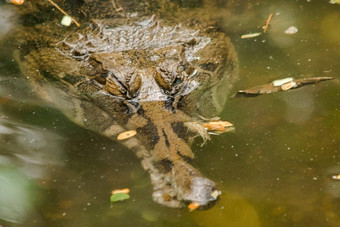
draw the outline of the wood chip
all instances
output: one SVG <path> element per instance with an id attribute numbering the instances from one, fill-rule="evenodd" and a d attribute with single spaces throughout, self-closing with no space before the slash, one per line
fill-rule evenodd
<path id="1" fill-rule="evenodd" d="M 340 174 L 336 175 L 334 175 L 333 174 L 332 179 L 339 180 L 340 180 Z"/>
<path id="2" fill-rule="evenodd" d="M 261 35 L 260 31 L 259 33 L 253 33 L 241 35 L 241 39 L 253 38 Z"/>
<path id="3" fill-rule="evenodd" d="M 198 202 L 193 202 L 189 204 L 188 207 L 190 211 L 196 210 L 200 205 L 200 203 Z"/>
<path id="4" fill-rule="evenodd" d="M 24 2 L 24 0 L 11 0 L 11 4 L 12 3 L 16 5 L 22 5 Z"/>
<path id="5" fill-rule="evenodd" d="M 218 199 L 217 198 L 221 193 L 221 191 L 215 190 L 211 193 L 211 195 L 214 199 Z"/>
<path id="6" fill-rule="evenodd" d="M 72 22 L 72 18 L 68 16 L 64 16 L 62 20 L 61 19 L 61 24 L 65 26 L 70 26 Z"/>
<path id="7" fill-rule="evenodd" d="M 119 134 L 117 138 L 119 140 L 124 140 L 134 136 L 138 133 L 137 132 L 136 130 L 129 130 L 131 131 L 126 131 Z"/>
<path id="8" fill-rule="evenodd" d="M 208 130 L 213 131 L 219 131 L 223 132 L 226 131 L 226 128 L 231 127 L 233 127 L 233 124 L 229 123 L 231 122 L 225 121 L 213 121 L 206 123 L 202 123 L 202 126 Z"/>
<path id="9" fill-rule="evenodd" d="M 125 193 L 126 194 L 130 193 L 130 189 L 126 188 L 122 189 L 116 189 L 112 191 L 112 194 Z"/>

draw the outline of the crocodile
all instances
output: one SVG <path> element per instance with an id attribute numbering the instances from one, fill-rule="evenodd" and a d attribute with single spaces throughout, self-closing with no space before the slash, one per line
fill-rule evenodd
<path id="1" fill-rule="evenodd" d="M 220 192 L 215 183 L 203 175 L 193 164 L 194 155 L 190 147 L 192 140 L 199 132 L 189 127 L 187 123 L 196 122 L 199 117 L 211 118 L 217 116 L 222 109 L 232 85 L 238 75 L 238 62 L 236 53 L 229 38 L 215 27 L 207 25 L 187 15 L 187 19 L 170 19 L 151 10 L 137 9 L 131 13 L 121 13 L 108 1 L 81 1 L 77 16 L 82 12 L 81 26 L 63 27 L 54 16 L 55 12 L 44 20 L 36 16 L 37 11 L 27 10 L 22 14 L 27 20 L 17 33 L 18 47 L 15 56 L 22 71 L 35 93 L 53 107 L 59 110 L 78 125 L 115 140 L 120 133 L 133 130 L 138 133 L 134 136 L 118 142 L 135 152 L 141 160 L 142 167 L 149 173 L 153 190 L 152 199 L 160 204 L 170 207 L 181 207 L 193 202 L 199 203 L 200 207 L 208 207 L 217 202 Z M 38 12 L 53 10 L 46 2 L 31 0 L 29 6 L 39 8 Z M 91 7 L 100 7 L 101 13 L 95 14 Z M 125 1 L 130 4 L 135 1 Z M 67 1 L 64 6 L 67 10 Z"/>

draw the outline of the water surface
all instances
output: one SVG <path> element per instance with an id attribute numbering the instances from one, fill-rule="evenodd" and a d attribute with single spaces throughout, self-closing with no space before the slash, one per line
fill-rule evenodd
<path id="1" fill-rule="evenodd" d="M 195 162 L 202 172 L 217 183 L 223 194 L 218 204 L 210 210 L 190 212 L 186 209 L 173 209 L 160 206 L 152 201 L 152 189 L 148 174 L 144 172 L 139 161 L 131 151 L 116 143 L 75 125 L 56 110 L 43 105 L 26 84 L 11 54 L 15 48 L 8 40 L 1 42 L 0 69 L 0 223 L 4 226 L 204 226 L 338 226 L 340 222 L 340 182 L 331 177 L 340 174 L 339 137 L 339 115 L 340 29 L 339 25 L 340 5 L 315 0 L 297 1 L 275 0 L 237 2 L 233 12 L 222 7 L 211 14 L 224 16 L 219 22 L 221 27 L 231 38 L 239 55 L 240 67 L 240 78 L 234 86 L 234 91 L 270 82 L 276 79 L 291 77 L 297 78 L 323 76 L 333 76 L 339 79 L 295 90 L 250 98 L 229 99 L 220 117 L 233 123 L 236 129 L 235 133 L 216 136 L 203 147 L 197 142 L 193 147 L 196 157 Z M 131 199 L 120 203 L 110 204 L 109 200 L 111 189 L 127 187 L 131 190 Z M 0 7 L 2 39 L 11 28 L 11 18 L 15 18 L 4 3 Z M 270 13 L 274 14 L 267 33 L 252 39 L 240 39 L 241 34 L 260 32 Z M 291 26 L 297 27 L 297 33 L 289 35 L 284 31 Z"/>

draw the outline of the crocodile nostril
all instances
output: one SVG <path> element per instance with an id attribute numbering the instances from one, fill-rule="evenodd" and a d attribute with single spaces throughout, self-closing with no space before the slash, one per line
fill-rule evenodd
<path id="1" fill-rule="evenodd" d="M 216 201 L 221 193 L 220 191 L 216 189 L 216 187 L 215 183 L 208 179 L 203 177 L 194 177 L 192 181 L 191 191 L 190 195 L 186 198 L 190 201 L 194 202 L 198 202 L 201 206 L 205 206 L 209 204 L 211 202 Z"/>

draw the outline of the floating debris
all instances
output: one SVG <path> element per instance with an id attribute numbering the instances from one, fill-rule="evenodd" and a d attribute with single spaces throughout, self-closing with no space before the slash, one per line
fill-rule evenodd
<path id="1" fill-rule="evenodd" d="M 267 21 L 266 19 L 266 24 L 262 27 L 263 29 L 263 33 L 266 33 L 269 26 L 271 20 L 273 16 L 273 13 L 271 13 L 268 17 Z"/>
<path id="2" fill-rule="evenodd" d="M 196 210 L 198 207 L 199 209 L 200 203 L 198 202 L 193 202 L 189 204 L 188 207 L 190 211 Z"/>
<path id="3" fill-rule="evenodd" d="M 110 200 L 112 202 L 116 202 L 126 200 L 130 198 L 130 195 L 125 193 L 116 193 L 118 194 L 111 195 Z"/>
<path id="4" fill-rule="evenodd" d="M 281 79 L 277 80 L 275 80 L 271 83 L 275 86 L 281 86 L 286 83 L 290 82 L 294 80 L 294 78 L 290 77 L 288 78 Z"/>
<path id="5" fill-rule="evenodd" d="M 257 32 L 259 33 L 252 33 L 241 35 L 241 39 L 253 38 L 261 35 L 263 33 Z"/>
<path id="6" fill-rule="evenodd" d="M 316 77 L 312 78 L 308 78 L 298 79 L 294 80 L 293 78 L 287 78 L 273 81 L 272 83 L 253 87 L 253 88 L 248 89 L 244 90 L 240 90 L 235 94 L 231 97 L 248 96 L 246 97 L 256 96 L 264 94 L 266 94 L 293 89 L 294 89 L 307 85 L 311 84 L 315 84 L 323 81 L 336 79 L 333 77 Z"/>
<path id="7" fill-rule="evenodd" d="M 213 131 L 221 133 L 229 131 L 234 130 L 233 124 L 227 121 L 211 121 L 209 122 L 200 124 L 207 130 L 212 131 Z"/>
<path id="8" fill-rule="evenodd" d="M 137 132 L 136 130 L 129 130 L 131 131 L 126 131 L 119 134 L 117 138 L 119 140 L 124 140 L 134 136 L 138 133 Z"/>
<path id="9" fill-rule="evenodd" d="M 211 196 L 216 200 L 219 195 L 221 195 L 221 191 L 215 190 L 211 193 Z"/>
<path id="10" fill-rule="evenodd" d="M 294 34 L 298 32 L 298 30 L 295 26 L 291 26 L 285 30 L 285 34 L 289 34 L 290 35 Z"/>
<path id="11" fill-rule="evenodd" d="M 55 7 L 66 16 L 70 17 L 79 28 L 80 25 L 75 19 L 70 16 L 62 9 L 53 1 L 51 0 L 47 0 Z"/>
<path id="12" fill-rule="evenodd" d="M 62 20 L 61 19 L 61 24 L 65 26 L 70 26 L 72 22 L 72 18 L 68 16 L 64 16 Z"/>
<path id="13" fill-rule="evenodd" d="M 330 2 L 328 3 L 333 4 L 340 4 L 340 0 L 330 0 Z"/>
<path id="14" fill-rule="evenodd" d="M 123 188 L 125 189 L 116 189 L 112 191 L 112 194 L 125 193 L 126 194 L 130 193 L 130 190 L 127 188 Z"/>
<path id="15" fill-rule="evenodd" d="M 112 191 L 112 196 L 111 194 L 110 201 L 112 202 L 116 202 L 126 200 L 130 198 L 130 195 L 128 193 L 131 191 L 127 188 L 123 189 L 117 189 Z"/>
<path id="16" fill-rule="evenodd" d="M 332 179 L 336 180 L 340 180 L 340 174 L 336 175 L 334 175 L 333 174 Z"/>
<path id="17" fill-rule="evenodd" d="M 281 90 L 285 91 L 290 89 L 296 87 L 297 85 L 295 81 L 291 81 L 286 83 L 282 85 L 281 86 Z"/>
<path id="18" fill-rule="evenodd" d="M 10 0 L 11 3 L 17 5 L 22 5 L 24 2 L 24 0 Z"/>

